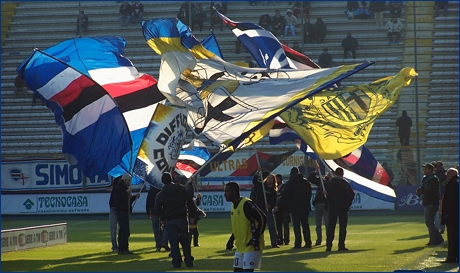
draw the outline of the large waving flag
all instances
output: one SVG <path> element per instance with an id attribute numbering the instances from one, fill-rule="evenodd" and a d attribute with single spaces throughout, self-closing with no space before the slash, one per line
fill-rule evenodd
<path id="1" fill-rule="evenodd" d="M 58 68 L 62 66 L 62 71 L 76 71 L 100 85 L 110 96 L 115 102 L 118 111 L 122 113 L 123 122 L 118 124 L 126 124 L 131 140 L 130 148 L 126 151 L 121 159 L 110 155 L 114 149 L 118 151 L 121 144 L 109 145 L 107 140 L 110 129 L 106 133 L 94 134 L 85 134 L 82 141 L 88 145 L 95 145 L 102 142 L 106 148 L 104 153 L 98 153 L 96 149 L 75 148 L 70 157 L 79 157 L 79 164 L 83 164 L 85 154 L 91 155 L 95 162 L 87 161 L 88 166 L 101 164 L 105 161 L 110 162 L 111 168 L 97 169 L 98 174 L 109 174 L 115 177 L 119 176 L 126 172 L 132 172 L 134 164 L 141 142 L 154 111 L 157 103 L 165 99 L 158 89 L 154 78 L 146 74 L 140 74 L 129 59 L 123 56 L 126 43 L 124 38 L 108 36 L 104 37 L 89 37 L 66 40 L 54 46 L 44 50 L 42 55 L 32 55 L 31 59 L 43 59 L 43 53 L 54 60 L 43 64 L 26 60 L 17 68 L 24 73 L 26 82 L 43 100 L 50 101 L 47 105 L 55 112 L 55 116 L 59 116 L 62 106 L 53 104 L 54 100 L 49 95 L 57 92 L 55 87 L 66 88 L 71 78 L 60 72 Z M 80 126 L 92 119 L 97 119 L 97 112 L 93 111 L 73 121 Z M 63 130 L 63 154 L 70 146 L 68 139 L 74 135 L 65 136 L 67 128 Z M 88 94 L 82 94 L 81 99 L 87 99 Z M 50 83 L 45 86 L 42 81 Z M 70 126 L 70 124 L 62 124 L 61 126 Z M 115 161 L 119 161 L 114 165 Z"/>
<path id="2" fill-rule="evenodd" d="M 162 104 L 158 104 L 147 130 L 145 137 L 141 145 L 134 168 L 133 174 L 156 188 L 162 188 L 163 184 L 160 178 L 164 172 L 172 172 L 176 164 L 182 146 L 186 138 L 187 130 L 187 117 L 185 108 L 172 107 Z"/>
<path id="3" fill-rule="evenodd" d="M 205 144 L 201 141 L 197 139 L 193 139 L 190 144 L 183 145 L 177 162 L 175 167 L 177 173 L 181 174 L 188 178 L 195 174 L 198 169 L 208 161 L 210 157 L 210 153 L 207 148 Z"/>
<path id="4" fill-rule="evenodd" d="M 224 144 L 232 148 L 236 148 L 253 143 L 261 138 L 271 127 L 272 119 L 282 112 L 306 98 L 363 69 L 373 64 L 373 62 L 323 69 L 299 70 L 288 69 L 268 70 L 252 69 L 241 67 L 227 63 L 211 52 L 205 49 L 193 35 L 189 28 L 180 23 L 177 19 L 155 19 L 143 23 L 144 37 L 153 50 L 162 56 L 173 51 L 177 58 L 165 60 L 170 68 L 174 66 L 176 70 L 170 73 L 171 78 L 179 79 L 174 87 L 178 98 L 184 103 L 192 105 L 198 111 L 189 111 L 189 124 L 196 134 L 202 134 L 216 146 Z M 180 54 L 184 54 L 189 57 L 190 53 L 198 60 L 195 68 L 182 69 L 180 63 Z"/>
<path id="5" fill-rule="evenodd" d="M 302 101 L 298 104 L 279 115 L 315 152 L 321 159 L 335 159 L 343 157 L 357 149 L 365 143 L 375 120 L 395 103 L 402 88 L 408 85 L 417 74 L 413 68 L 404 68 L 394 76 L 384 78 L 364 85 L 344 87 L 319 93 Z"/>
<path id="6" fill-rule="evenodd" d="M 306 56 L 293 50 L 285 45 L 281 44 L 279 41 L 270 31 L 266 30 L 260 26 L 251 22 L 237 22 L 233 21 L 224 15 L 216 11 L 216 13 L 223 21 L 227 26 L 237 37 L 246 48 L 260 67 L 274 69 L 282 68 L 305 69 L 319 68 L 319 66 Z"/>
<path id="7" fill-rule="evenodd" d="M 282 45 L 274 35 L 260 26 L 250 22 L 234 22 L 224 15 L 216 11 L 216 13 L 247 49 L 257 63 L 261 67 L 273 69 L 284 68 L 309 69 L 318 68 L 319 67 L 310 60 L 308 64 L 296 61 L 294 64 L 286 55 L 286 53 Z M 290 54 L 294 56 L 294 53 L 290 52 Z M 305 56 L 308 60 L 310 59 Z"/>
<path id="8" fill-rule="evenodd" d="M 361 192 L 377 199 L 389 202 L 396 202 L 396 196 L 395 192 L 391 187 L 378 183 L 376 183 L 347 169 L 344 169 L 344 178 L 349 182 L 353 189 L 357 190 Z M 325 160 L 325 162 L 331 170 L 335 170 L 337 167 L 341 167 L 336 163 L 332 160 Z"/>

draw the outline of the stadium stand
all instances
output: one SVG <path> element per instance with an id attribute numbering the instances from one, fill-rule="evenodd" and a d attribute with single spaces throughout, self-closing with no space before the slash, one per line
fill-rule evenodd
<path id="1" fill-rule="evenodd" d="M 405 26 L 400 43 L 388 45 L 385 27 L 376 27 L 374 20 L 349 20 L 344 13 L 346 1 L 312 1 L 309 17 L 313 23 L 320 16 L 328 27 L 324 44 L 302 44 L 301 25 L 296 26 L 296 37 L 278 38 L 292 46 L 293 41 L 298 41 L 305 54 L 315 61 L 326 46 L 333 57 L 333 66 L 356 63 L 369 60 L 377 63 L 343 81 L 341 85 L 353 85 L 370 82 L 397 73 L 402 67 L 418 65 L 417 91 L 414 83 L 403 90 L 398 101 L 374 123 L 367 144 L 379 161 L 384 161 L 394 168 L 399 143 L 395 122 L 402 110 L 407 110 L 414 123 L 411 136 L 411 145 L 415 145 L 416 93 L 419 100 L 419 135 L 423 161 L 442 160 L 445 166 L 458 165 L 458 2 L 450 0 L 448 16 L 434 18 L 434 2 L 426 1 L 414 2 L 404 1 L 403 12 L 400 19 Z M 70 1 L 54 2 L 28 1 L 24 2 L 2 2 L 2 159 L 8 159 L 29 156 L 60 156 L 60 133 L 50 110 L 40 104 L 31 107 L 31 99 L 13 98 L 15 68 L 36 48 L 43 49 L 75 36 L 76 18 L 81 8 L 89 17 L 88 36 L 117 35 L 125 37 L 127 44 L 125 55 L 131 59 L 140 72 L 158 77 L 159 58 L 146 44 L 139 26 L 120 27 L 118 19 L 118 8 L 121 3 L 114 1 Z M 283 14 L 290 7 L 287 2 L 274 2 L 268 6 L 258 5 L 252 6 L 247 2 L 228 2 L 228 17 L 236 21 L 248 21 L 257 23 L 261 14 L 266 13 L 273 15 L 276 8 Z M 182 1 L 143 1 L 145 8 L 144 19 L 175 17 Z M 245 53 L 235 54 L 235 37 L 227 27 L 222 31 L 216 29 L 215 33 L 225 59 L 230 62 L 244 60 Z M 341 42 L 349 30 L 359 43 L 356 60 L 343 58 Z M 209 2 L 201 1 L 208 16 L 204 24 L 203 31 L 194 33 L 199 40 L 210 34 Z M 284 149 L 295 147 L 289 143 L 275 147 L 268 144 L 268 138 L 264 138 L 257 147 L 264 149 Z M 388 3 L 384 16 L 385 23 L 389 20 Z M 414 55 L 414 43 L 416 39 L 418 53 Z M 414 24 L 417 31 L 414 35 Z"/>

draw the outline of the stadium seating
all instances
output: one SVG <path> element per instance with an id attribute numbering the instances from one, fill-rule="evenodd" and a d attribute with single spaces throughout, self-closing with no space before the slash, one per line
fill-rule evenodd
<path id="1" fill-rule="evenodd" d="M 15 68 L 36 48 L 43 49 L 75 36 L 76 18 L 81 8 L 89 17 L 88 36 L 107 35 L 117 35 L 125 37 L 127 44 L 125 55 L 131 59 L 140 72 L 158 77 L 159 57 L 146 44 L 139 26 L 120 27 L 118 20 L 118 2 L 96 1 L 73 1 L 51 2 L 30 1 L 17 3 L 2 48 L 2 159 L 26 156 L 51 155 L 60 156 L 60 130 L 54 122 L 53 113 L 39 103 L 31 107 L 31 98 L 13 98 Z M 420 106 L 419 116 L 424 126 L 419 126 L 423 158 L 439 159 L 451 165 L 458 165 L 458 2 L 450 0 L 448 17 L 432 18 L 432 14 L 421 16 L 417 22 L 432 29 L 432 40 L 419 43 L 430 48 L 427 60 L 420 54 L 419 66 L 420 98 L 425 97 Z M 342 1 L 312 1 L 309 18 L 313 24 L 320 16 L 329 28 L 324 44 L 302 44 L 301 25 L 296 27 L 296 37 L 278 38 L 290 46 L 297 40 L 305 53 L 315 62 L 326 46 L 333 57 L 333 65 L 350 64 L 370 60 L 377 63 L 343 81 L 341 85 L 353 85 L 370 82 L 397 73 L 405 64 L 405 57 L 413 52 L 413 44 L 410 38 L 411 18 L 407 17 L 411 10 L 410 3 L 405 1 L 401 20 L 406 26 L 400 44 L 388 46 L 385 27 L 376 27 L 374 20 L 348 20 L 344 13 L 346 3 Z M 378 160 L 394 164 L 399 143 L 396 132 L 395 122 L 401 111 L 407 109 L 415 124 L 415 95 L 404 93 L 404 88 L 400 99 L 376 121 L 369 136 L 367 144 Z M 252 6 L 246 1 L 228 3 L 227 16 L 236 21 L 249 21 L 257 23 L 261 14 L 266 13 L 273 15 L 276 8 L 283 14 L 290 7 L 287 2 L 270 2 L 269 6 L 258 5 Z M 170 1 L 148 1 L 143 3 L 145 7 L 144 19 L 175 17 L 182 2 Z M 230 62 L 244 60 L 246 53 L 235 54 L 235 37 L 228 28 L 214 30 L 225 59 Z M 343 58 L 341 42 L 350 30 L 360 43 L 356 60 Z M 201 32 L 194 33 L 199 40 L 209 35 L 209 2 L 202 2 L 208 17 Z M 269 148 L 268 137 L 260 141 L 259 147 Z M 276 149 L 294 148 L 293 144 L 288 143 L 276 147 Z M 385 23 L 390 15 L 384 12 Z M 411 139 L 416 138 L 413 126 Z M 457 147 L 449 152 L 447 147 Z M 434 2 L 425 2 L 426 7 Z"/>

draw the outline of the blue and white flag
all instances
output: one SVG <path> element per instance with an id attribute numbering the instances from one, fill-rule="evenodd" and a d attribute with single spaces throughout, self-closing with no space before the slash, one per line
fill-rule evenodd
<path id="1" fill-rule="evenodd" d="M 204 143 L 197 139 L 193 139 L 189 144 L 182 146 L 180 153 L 179 158 L 176 164 L 176 172 L 185 176 L 189 178 L 203 165 L 208 161 L 210 157 L 210 153 Z"/>

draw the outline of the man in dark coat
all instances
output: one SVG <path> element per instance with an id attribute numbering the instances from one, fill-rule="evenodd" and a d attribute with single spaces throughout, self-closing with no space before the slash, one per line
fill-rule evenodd
<path id="1" fill-rule="evenodd" d="M 458 194 L 459 189 L 458 182 L 458 170 L 454 168 L 450 168 L 447 172 L 447 184 L 445 188 L 445 193 L 442 200 L 441 220 L 441 224 L 446 225 L 447 229 L 448 248 L 447 259 L 442 262 L 449 263 L 458 263 L 459 245 L 459 198 Z"/>
<path id="2" fill-rule="evenodd" d="M 161 221 L 160 216 L 162 215 L 156 215 L 154 211 L 155 200 L 157 195 L 161 190 L 152 186 L 151 186 L 147 196 L 146 203 L 146 209 L 147 217 L 152 220 L 152 227 L 154 235 L 156 246 L 156 251 L 159 252 L 163 247 L 167 251 L 171 250 L 168 245 L 168 237 L 167 230 L 161 225 Z"/>
<path id="3" fill-rule="evenodd" d="M 412 125 L 412 121 L 410 117 L 408 115 L 406 110 L 402 110 L 402 115 L 398 118 L 396 122 L 396 126 L 398 127 L 398 135 L 400 139 L 400 142 L 401 146 L 408 146 L 409 144 L 410 133 L 410 129 Z"/>
<path id="4" fill-rule="evenodd" d="M 429 234 L 429 242 L 425 245 L 437 245 L 441 244 L 444 240 L 438 229 L 435 224 L 435 220 L 436 214 L 439 208 L 439 202 L 440 196 L 439 187 L 439 181 L 438 177 L 434 173 L 434 166 L 429 163 L 422 165 L 424 174 L 422 181 L 422 186 L 416 190 L 416 194 L 422 198 L 422 203 L 424 207 L 424 211 L 425 223 L 427 227 Z"/>
<path id="5" fill-rule="evenodd" d="M 345 242 L 347 230 L 346 230 L 348 222 L 348 212 L 353 202 L 354 196 L 355 194 L 350 185 L 343 177 L 344 171 L 340 167 L 335 170 L 334 175 L 326 184 L 326 191 L 329 213 L 329 221 L 326 234 L 326 251 L 331 251 L 337 220 L 337 216 L 339 219 L 339 232 L 338 251 L 345 251 L 349 250 L 345 246 Z"/>
<path id="6" fill-rule="evenodd" d="M 347 58 L 348 51 L 351 51 L 353 59 L 357 58 L 356 57 L 356 49 L 358 46 L 359 45 L 357 40 L 353 37 L 352 36 L 351 32 L 347 32 L 347 37 L 343 39 L 342 44 L 341 44 L 343 48 L 344 52 L 344 59 L 348 59 Z"/>
<path id="7" fill-rule="evenodd" d="M 119 255 L 128 254 L 134 254 L 129 249 L 128 240 L 130 236 L 129 215 L 131 213 L 132 207 L 133 202 L 140 197 L 140 194 L 132 195 L 131 182 L 131 174 L 125 173 L 121 179 L 122 181 L 116 184 L 113 193 L 113 202 L 117 217 L 119 227 L 118 238 L 118 251 Z"/>
<path id="8" fill-rule="evenodd" d="M 181 252 L 180 254 L 179 243 L 181 244 L 184 258 L 185 265 L 188 267 L 193 267 L 194 258 L 191 254 L 189 227 L 188 229 L 189 223 L 188 219 L 190 216 L 190 223 L 195 224 L 196 207 L 193 201 L 193 192 L 189 191 L 181 184 L 172 182 L 172 178 L 170 173 L 163 173 L 161 180 L 164 185 L 162 189 L 156 198 L 154 208 L 155 214 L 163 216 L 160 218 L 166 220 L 166 228 L 168 233 L 170 245 L 172 261 L 172 266 L 175 268 L 180 268 L 182 263 Z"/>
<path id="9" fill-rule="evenodd" d="M 300 225 L 301 227 L 302 225 L 303 237 L 305 243 L 304 248 L 311 248 L 312 246 L 310 230 L 308 219 L 309 213 L 311 210 L 311 206 L 310 201 L 312 193 L 311 185 L 309 181 L 303 177 L 303 175 L 299 173 L 299 168 L 293 167 L 290 173 L 291 176 L 284 189 L 278 201 L 275 211 L 279 208 L 283 208 L 287 207 L 292 217 L 293 227 L 295 239 L 294 248 L 301 248 L 302 237 Z"/>

